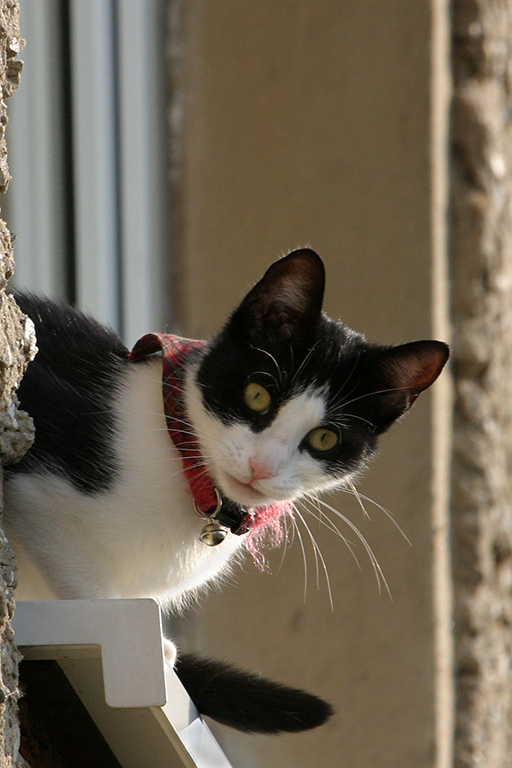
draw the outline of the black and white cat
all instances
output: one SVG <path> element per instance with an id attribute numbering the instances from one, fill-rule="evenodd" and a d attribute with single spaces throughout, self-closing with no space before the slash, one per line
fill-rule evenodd
<path id="1" fill-rule="evenodd" d="M 19 463 L 6 469 L 5 526 L 19 563 L 19 599 L 152 597 L 168 610 L 179 609 L 235 563 L 246 547 L 257 557 L 266 531 L 278 539 L 283 516 L 293 515 L 292 503 L 303 496 L 342 485 L 360 471 L 375 450 L 378 436 L 409 408 L 419 394 L 434 382 L 449 356 L 447 345 L 436 341 L 420 341 L 396 347 L 379 346 L 322 313 L 324 270 L 320 257 L 310 249 L 300 249 L 274 263 L 236 309 L 221 332 L 209 342 L 191 342 L 155 333 L 143 338 L 130 354 L 115 334 L 74 310 L 26 295 L 17 300 L 35 324 L 39 350 L 18 391 L 22 407 L 32 415 L 36 429 L 35 445 Z M 200 711 L 244 730 L 300 730 L 318 725 L 330 714 L 330 707 L 316 697 L 185 656 L 178 664 L 178 671 Z M 174 648 L 169 641 L 166 655 L 174 662 Z M 204 685 L 209 676 L 216 679 L 216 685 Z"/>

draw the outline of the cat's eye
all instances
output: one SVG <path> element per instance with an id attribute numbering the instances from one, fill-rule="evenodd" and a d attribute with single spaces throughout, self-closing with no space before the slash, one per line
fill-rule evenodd
<path id="1" fill-rule="evenodd" d="M 323 452 L 331 450 L 337 446 L 339 442 L 339 436 L 337 432 L 326 428 L 316 428 L 309 433 L 306 438 L 306 441 L 312 450 Z"/>
<path id="2" fill-rule="evenodd" d="M 244 393 L 245 404 L 253 411 L 260 413 L 266 412 L 270 407 L 272 400 L 271 396 L 267 389 L 261 385 L 255 382 L 250 382 L 246 387 Z"/>

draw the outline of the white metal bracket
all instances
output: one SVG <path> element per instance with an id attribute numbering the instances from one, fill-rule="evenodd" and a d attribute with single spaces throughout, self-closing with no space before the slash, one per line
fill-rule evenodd
<path id="1" fill-rule="evenodd" d="M 17 603 L 13 624 L 17 644 L 25 659 L 56 660 L 123 768 L 231 768 L 230 764 L 201 718 L 176 675 L 164 659 L 159 606 L 151 599 L 119 600 L 21 601 Z"/>

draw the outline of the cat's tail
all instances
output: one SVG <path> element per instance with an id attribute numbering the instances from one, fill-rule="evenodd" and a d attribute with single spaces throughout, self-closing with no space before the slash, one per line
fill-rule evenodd
<path id="1" fill-rule="evenodd" d="M 176 672 L 200 714 L 208 716 L 221 723 L 245 732 L 276 734 L 280 732 L 296 732 L 311 729 L 324 723 L 333 713 L 333 708 L 326 702 L 312 694 L 265 679 L 258 674 L 239 670 L 227 663 L 207 660 L 192 654 L 184 654 L 177 663 Z"/>

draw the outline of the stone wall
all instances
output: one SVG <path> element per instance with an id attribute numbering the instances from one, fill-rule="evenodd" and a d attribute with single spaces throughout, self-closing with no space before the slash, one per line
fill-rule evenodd
<path id="1" fill-rule="evenodd" d="M 509 0 L 457 0 L 454 4 L 454 82 L 452 208 L 452 265 L 455 383 L 456 392 L 453 477 L 454 551 L 456 626 L 457 719 L 455 765 L 459 768 L 510 768 L 512 764 L 512 340 L 512 127 L 511 115 L 512 39 L 512 9 Z"/>
<path id="2" fill-rule="evenodd" d="M 20 457 L 30 444 L 32 433 L 32 427 L 27 415 L 18 411 L 13 400 L 14 394 L 26 366 L 34 351 L 33 335 L 13 299 L 5 294 L 6 285 L 13 272 L 13 251 L 10 233 L 4 221 L 0 219 L 0 462 L 5 463 L 13 461 Z M 14 607 L 13 591 L 15 584 L 15 558 L 0 527 L 0 641 L 1 645 L 0 690 L 0 767 L 17 765 L 18 732 L 17 713 L 17 673 L 18 653 L 14 645 L 10 620 Z M 17 0 L 0 0 L 0 85 L 2 93 L 0 104 L 0 191 L 5 193 L 10 179 L 7 162 L 7 149 L 5 135 L 7 120 L 5 99 L 12 94 L 18 85 L 22 64 L 16 57 L 22 49 L 19 28 L 19 6 Z"/>

